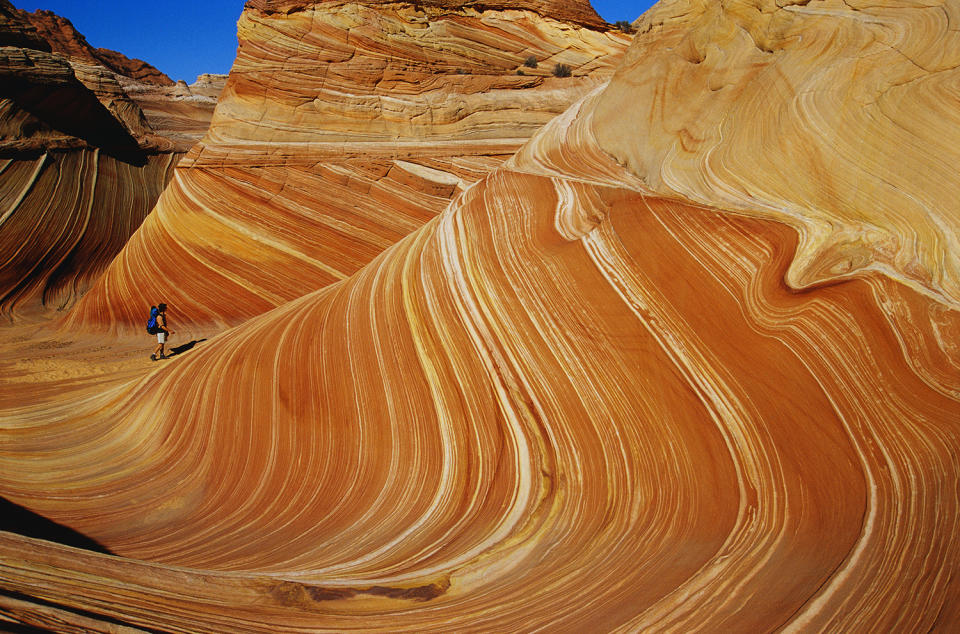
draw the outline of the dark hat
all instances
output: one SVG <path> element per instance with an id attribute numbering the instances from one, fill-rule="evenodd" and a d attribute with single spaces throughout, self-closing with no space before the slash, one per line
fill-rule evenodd
<path id="1" fill-rule="evenodd" d="M 158 310 L 162 312 L 166 310 L 167 306 L 165 303 L 161 303 L 159 304 L 158 305 Z"/>

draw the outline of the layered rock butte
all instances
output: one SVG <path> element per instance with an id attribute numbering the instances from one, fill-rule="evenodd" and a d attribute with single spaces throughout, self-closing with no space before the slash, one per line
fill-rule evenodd
<path id="1" fill-rule="evenodd" d="M 373 86 L 394 85 L 400 97 L 345 91 L 345 67 L 368 41 L 369 16 L 399 39 L 407 23 L 446 34 L 529 14 L 500 6 L 470 23 L 440 5 L 257 3 L 243 13 L 239 56 L 209 134 L 179 171 L 156 211 L 98 284 L 71 313 L 72 323 L 124 330 L 138 293 L 177 293 L 171 316 L 192 329 L 237 323 L 181 358 L 116 378 L 20 386 L 24 396 L 0 395 L 0 491 L 14 501 L 92 536 L 115 554 L 109 556 L 0 532 L 0 613 L 18 622 L 66 627 L 143 627 L 168 631 L 449 630 L 680 631 L 953 631 L 960 620 L 960 502 L 960 316 L 957 306 L 956 106 L 960 93 L 960 2 L 665 0 L 641 18 L 636 38 L 615 74 L 545 126 L 494 171 L 466 179 L 453 166 L 472 156 L 500 157 L 519 136 L 503 135 L 497 109 L 468 105 L 470 126 L 408 86 L 407 63 L 371 72 Z M 462 179 L 441 212 L 364 264 L 367 252 L 344 237 L 360 231 L 322 205 L 309 183 L 364 183 L 364 165 L 418 175 L 411 193 L 445 181 L 425 166 Z M 173 287 L 145 283 L 161 236 L 174 245 L 184 274 Z M 418 206 L 396 194 L 386 197 L 368 232 Z M 464 104 L 479 104 L 509 76 L 485 72 Z M 321 70 L 278 52 L 285 47 L 330 55 Z M 292 211 L 261 220 L 253 214 L 255 196 Z M 323 77 L 309 101 L 300 76 Z"/>
<path id="2" fill-rule="evenodd" d="M 193 95 L 190 87 L 177 86 L 153 67 L 115 52 L 92 48 L 67 20 L 49 12 L 26 13 L 3 0 L 0 5 L 0 263 L 0 315 L 4 319 L 31 318 L 70 306 L 109 264 L 149 212 L 172 175 L 177 159 L 206 132 L 223 79 L 195 83 L 201 94 Z"/>

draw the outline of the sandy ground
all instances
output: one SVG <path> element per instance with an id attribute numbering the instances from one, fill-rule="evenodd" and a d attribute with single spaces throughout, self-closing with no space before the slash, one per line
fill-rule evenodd
<path id="1" fill-rule="evenodd" d="M 156 344 L 156 338 L 144 332 L 142 336 L 119 336 L 95 333 L 85 333 L 57 330 L 50 321 L 33 321 L 11 325 L 8 323 L 0 326 L 0 409 L 33 404 L 52 399 L 61 399 L 75 389 L 88 388 L 91 383 L 100 383 L 105 388 L 140 378 L 166 364 L 175 363 L 205 344 L 212 334 L 206 336 L 189 333 L 187 337 L 177 334 L 168 339 L 167 352 L 175 352 L 169 359 L 155 362 L 148 358 Z"/>

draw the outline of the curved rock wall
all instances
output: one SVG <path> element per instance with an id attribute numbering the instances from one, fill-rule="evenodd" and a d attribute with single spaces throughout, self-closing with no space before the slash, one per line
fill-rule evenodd
<path id="1" fill-rule="evenodd" d="M 867 270 L 881 271 L 960 307 L 960 244 L 956 230 L 960 214 L 955 198 L 960 147 L 946 131 L 958 124 L 956 102 L 960 77 L 960 37 L 955 30 L 959 8 L 953 1 L 921 3 L 725 1 L 662 1 L 640 21 L 637 41 L 619 72 L 625 81 L 613 82 L 597 109 L 601 145 L 658 192 L 774 218 L 794 226 L 801 234 L 800 250 L 787 276 L 792 287 L 803 288 L 849 278 Z M 635 133 L 649 140 L 641 144 L 633 142 Z"/>
<path id="2" fill-rule="evenodd" d="M 440 212 L 469 185 L 505 159 L 546 122 L 610 77 L 629 40 L 622 32 L 592 30 L 525 10 L 483 11 L 397 3 L 316 2 L 286 14 L 247 8 L 239 22 L 240 49 L 207 135 L 184 160 L 154 213 L 97 287 L 79 305 L 69 319 L 71 328 L 140 331 L 143 309 L 162 300 L 175 309 L 181 324 L 201 330 L 212 325 L 232 325 L 352 274 L 386 248 Z M 573 66 L 574 78 L 554 78 L 551 73 L 556 62 Z M 541 60 L 536 69 L 523 64 L 530 56 Z"/>
<path id="3" fill-rule="evenodd" d="M 94 149 L 44 153 L 34 158 L 0 159 L 0 245 L 4 245 L 0 267 L 0 314 L 28 316 L 42 310 L 60 310 L 73 304 L 103 272 L 149 212 L 173 173 L 178 154 L 150 155 L 143 166 L 135 166 Z"/>
<path id="4" fill-rule="evenodd" d="M 49 317 L 51 312 L 68 308 L 98 278 L 150 211 L 172 175 L 173 165 L 205 130 L 213 111 L 215 82 L 197 82 L 202 98 L 183 106 L 170 89 L 122 77 L 99 63 L 83 37 L 65 20 L 48 12 L 27 15 L 4 0 L 0 1 L 0 42 L 24 46 L 0 46 L 0 283 L 0 313 L 6 319 Z M 38 29 L 28 22 L 31 17 L 46 27 Z M 149 120 L 139 105 L 149 103 Z M 152 127 L 158 120 L 166 125 Z"/>
<path id="5" fill-rule="evenodd" d="M 57 401 L 24 409 L 3 440 L 19 448 L 2 462 L 0 488 L 38 511 L 76 527 L 131 561 L 0 542 L 1 552 L 19 562 L 12 587 L 23 593 L 27 578 L 42 581 L 48 602 L 98 611 L 132 624 L 206 631 L 272 627 L 389 630 L 479 629 L 720 630 L 941 627 L 956 620 L 960 594 L 950 571 L 958 565 L 956 479 L 960 315 L 888 277 L 875 274 L 797 293 L 782 281 L 798 247 L 790 227 L 595 182 L 597 173 L 631 186 L 631 176 L 603 155 L 577 120 L 552 127 L 559 157 L 579 156 L 585 167 L 547 176 L 500 169 L 469 190 L 454 206 L 346 280 L 273 310 L 217 337 L 192 356 L 136 381 L 86 395 L 67 411 Z"/>

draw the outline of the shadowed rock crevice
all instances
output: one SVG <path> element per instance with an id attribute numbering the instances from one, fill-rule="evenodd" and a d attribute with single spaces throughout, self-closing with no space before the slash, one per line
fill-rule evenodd
<path id="1" fill-rule="evenodd" d="M 51 520 L 4 498 L 0 497 L 0 530 L 9 532 L 24 536 L 58 543 L 68 546 L 105 554 L 113 554 L 111 551 L 95 540 L 75 530 Z"/>
<path id="2" fill-rule="evenodd" d="M 91 91 L 78 82 L 51 87 L 5 77 L 0 95 L 10 99 L 21 109 L 33 116 L 44 126 L 67 135 L 75 137 L 119 160 L 137 166 L 146 165 L 146 155 L 140 148 L 138 142 L 112 114 L 105 108 Z"/>

